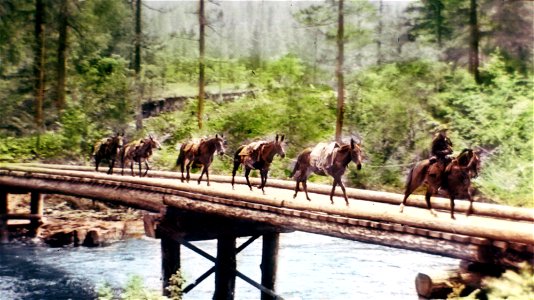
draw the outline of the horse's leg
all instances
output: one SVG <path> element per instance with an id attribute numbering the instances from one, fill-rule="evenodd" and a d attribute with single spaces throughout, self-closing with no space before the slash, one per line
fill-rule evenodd
<path id="1" fill-rule="evenodd" d="M 341 188 L 343 192 L 344 197 L 346 202 L 346 205 L 349 206 L 348 197 L 347 197 L 345 188 L 341 180 L 341 177 L 338 182 L 338 183 Z"/>
<path id="2" fill-rule="evenodd" d="M 399 209 L 400 213 L 402 213 L 405 206 L 408 198 L 424 181 L 424 177 L 426 173 L 426 168 L 424 167 L 421 169 L 418 164 L 415 167 L 411 169 L 408 175 L 404 194 L 404 197 Z M 414 176 L 414 171 L 416 171 L 416 173 Z"/>
<path id="3" fill-rule="evenodd" d="M 306 197 L 307 200 L 310 201 L 311 201 L 311 200 L 308 195 L 307 184 L 307 178 L 302 182 Z"/>
<path id="4" fill-rule="evenodd" d="M 210 186 L 209 175 L 209 165 L 207 165 L 203 168 L 205 168 L 206 178 L 207 182 L 207 186 Z"/>
<path id="5" fill-rule="evenodd" d="M 468 216 L 472 214 L 473 212 L 473 199 L 470 191 L 467 192 L 467 197 L 470 203 L 470 205 L 468 211 L 466 212 L 466 216 Z"/>
<path id="6" fill-rule="evenodd" d="M 138 173 L 139 177 L 142 177 L 142 172 L 141 174 L 142 170 L 141 163 L 141 158 L 138 163 L 138 168 L 139 172 Z"/>
<path id="7" fill-rule="evenodd" d="M 431 205 L 431 200 L 430 202 L 431 197 L 434 192 L 434 189 L 430 187 L 429 186 L 425 195 L 425 200 L 427 204 L 427 206 L 430 211 L 430 212 L 433 216 L 437 216 L 436 212 L 434 210 Z"/>
<path id="8" fill-rule="evenodd" d="M 232 180 L 231 185 L 232 183 L 232 189 L 236 189 L 234 188 L 235 176 L 240 164 L 240 162 L 238 162 L 234 161 L 234 165 L 232 171 Z"/>
<path id="9" fill-rule="evenodd" d="M 181 178 L 181 182 L 184 182 L 185 178 L 184 175 L 185 159 L 180 162 Z"/>
<path id="10" fill-rule="evenodd" d="M 266 184 L 267 180 L 268 172 L 268 170 L 262 170 L 260 171 L 261 179 L 261 187 L 260 187 L 263 193 L 264 195 L 265 193 L 264 188 Z"/>
<path id="11" fill-rule="evenodd" d="M 258 189 L 262 189 L 263 190 L 266 180 L 266 172 L 262 169 L 260 169 L 260 186 L 259 184 Z"/>
<path id="12" fill-rule="evenodd" d="M 134 174 L 133 167 L 134 161 L 132 160 L 130 164 L 131 174 L 131 176 L 136 176 Z"/>
<path id="13" fill-rule="evenodd" d="M 333 198 L 335 190 L 335 188 L 337 184 L 337 180 L 335 177 L 334 180 L 332 188 L 330 195 L 331 204 L 334 204 Z"/>
<path id="14" fill-rule="evenodd" d="M 109 175 L 113 174 L 113 170 L 115 161 L 115 159 L 112 159 L 110 162 L 109 170 L 108 170 L 107 174 L 111 174 Z"/>
<path id="15" fill-rule="evenodd" d="M 193 162 L 193 160 L 188 160 L 186 166 L 186 182 L 189 183 L 190 177 L 190 171 L 191 165 Z"/>
<path id="16" fill-rule="evenodd" d="M 453 196 L 451 192 L 450 199 L 450 206 L 451 212 L 450 210 L 451 218 L 451 219 L 455 219 L 454 214 L 454 210 L 455 206 L 454 199 L 455 199 L 454 194 Z"/>
<path id="17" fill-rule="evenodd" d="M 147 174 L 150 168 L 148 161 L 148 157 L 145 161 L 145 168 L 146 168 L 145 172 L 143 176 L 147 176 Z"/>
<path id="18" fill-rule="evenodd" d="M 298 194 L 300 181 L 297 179 L 296 178 L 296 183 L 295 192 L 293 198 L 295 199 L 297 195 Z"/>
<path id="19" fill-rule="evenodd" d="M 245 167 L 245 176 L 247 184 L 252 192 L 252 187 L 249 180 L 249 175 L 251 171 L 252 170 L 248 167 Z"/>
<path id="20" fill-rule="evenodd" d="M 96 168 L 95 166 L 95 171 L 98 172 L 98 168 L 100 163 L 100 157 L 99 159 L 96 155 L 95 158 L 95 162 Z"/>

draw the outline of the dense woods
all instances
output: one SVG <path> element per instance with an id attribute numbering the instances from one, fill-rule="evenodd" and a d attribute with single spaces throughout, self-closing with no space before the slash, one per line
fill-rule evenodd
<path id="1" fill-rule="evenodd" d="M 351 137 L 361 140 L 365 159 L 361 172 L 347 172 L 347 184 L 355 187 L 401 191 L 407 171 L 414 161 L 428 157 L 431 137 L 438 127 L 447 125 L 456 153 L 467 147 L 480 149 L 483 163 L 481 175 L 475 182 L 479 198 L 523 206 L 532 206 L 533 150 L 533 33 L 534 3 L 529 1 L 478 0 L 366 1 L 191 1 L 161 2 L 137 0 L 3 0 L 0 4 L 0 161 L 71 161 L 90 164 L 91 145 L 100 138 L 123 131 L 129 140 L 153 133 L 165 146 L 154 155 L 154 162 L 162 169 L 173 169 L 179 144 L 189 138 L 225 133 L 230 153 L 244 142 L 285 134 L 288 146 L 286 159 L 274 161 L 272 176 L 286 178 L 299 151 L 318 142 L 338 139 L 348 142 Z M 174 95 L 191 96 L 181 110 L 142 120 L 142 102 Z M 203 93 L 253 89 L 255 94 L 227 102 L 206 99 Z M 217 158 L 212 168 L 216 173 L 229 174 L 231 161 Z"/>

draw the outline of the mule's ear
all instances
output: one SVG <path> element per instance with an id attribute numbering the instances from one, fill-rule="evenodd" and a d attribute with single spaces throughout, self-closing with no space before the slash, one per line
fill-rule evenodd
<path id="1" fill-rule="evenodd" d="M 279 135 L 277 134 L 276 133 L 275 141 L 278 142 L 278 139 Z"/>
<path id="2" fill-rule="evenodd" d="M 285 135 L 282 135 L 281 138 L 280 142 L 281 140 L 281 142 L 284 141 Z"/>
<path id="3" fill-rule="evenodd" d="M 216 138 L 218 139 L 219 137 L 217 133 L 215 137 Z"/>
<path id="4" fill-rule="evenodd" d="M 351 138 L 351 144 L 350 144 L 352 149 L 356 148 L 355 147 L 355 142 L 353 138 Z"/>

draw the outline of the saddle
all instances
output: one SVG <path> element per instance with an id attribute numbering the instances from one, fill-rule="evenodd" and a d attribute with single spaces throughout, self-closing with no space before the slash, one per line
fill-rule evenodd
<path id="1" fill-rule="evenodd" d="M 336 156 L 337 150 L 340 146 L 336 141 L 331 143 L 320 143 L 313 148 L 310 154 L 310 165 L 316 169 L 315 172 L 319 174 L 324 175 L 328 174 L 332 167 Z"/>
<path id="2" fill-rule="evenodd" d="M 242 149 L 238 155 L 240 156 L 242 161 L 246 166 L 250 168 L 254 168 L 253 165 L 260 160 L 260 147 L 267 143 L 266 141 L 256 141 L 258 142 L 254 142 L 247 145 Z"/>

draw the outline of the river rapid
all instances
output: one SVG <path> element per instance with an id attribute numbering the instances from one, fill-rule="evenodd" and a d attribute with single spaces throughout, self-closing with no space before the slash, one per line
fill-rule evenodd
<path id="1" fill-rule="evenodd" d="M 417 299 L 414 281 L 417 273 L 437 269 L 457 267 L 459 260 L 439 256 L 299 232 L 281 234 L 276 291 L 286 299 Z M 107 283 L 117 289 L 124 288 L 132 276 L 140 276 L 148 289 L 161 291 L 161 260 L 159 240 L 144 238 L 118 242 L 105 247 L 51 248 L 39 246 L 18 244 L 0 245 L 0 300 L 97 299 L 97 290 Z M 237 255 L 238 270 L 260 283 L 261 238 Z M 213 263 L 182 246 L 182 269 L 187 285 L 211 267 Z M 213 298 L 214 276 L 212 275 L 186 295 L 184 299 L 204 300 Z M 259 291 L 237 277 L 235 299 L 260 299 Z M 216 257 L 216 241 L 201 241 L 193 244 Z M 236 244 L 247 241 L 241 237 Z"/>

